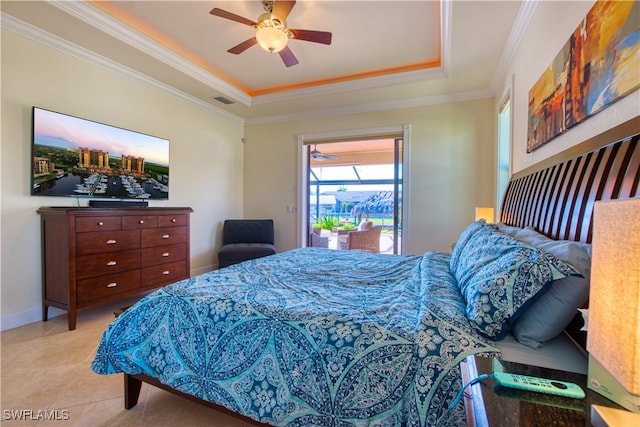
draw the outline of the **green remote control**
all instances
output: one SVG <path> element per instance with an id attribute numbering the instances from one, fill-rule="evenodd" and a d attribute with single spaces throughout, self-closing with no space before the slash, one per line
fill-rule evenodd
<path id="1" fill-rule="evenodd" d="M 585 398 L 585 393 L 581 387 L 573 383 L 546 379 L 528 376 L 499 372 L 494 372 L 493 376 L 499 385 L 506 387 L 532 391 L 579 399 Z"/>

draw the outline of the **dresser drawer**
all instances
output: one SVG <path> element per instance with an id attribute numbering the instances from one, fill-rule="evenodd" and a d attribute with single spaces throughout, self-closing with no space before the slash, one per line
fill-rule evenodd
<path id="1" fill-rule="evenodd" d="M 140 247 L 140 230 L 128 230 L 126 231 L 112 231 L 88 233 L 79 233 L 76 235 L 77 255 L 84 255 L 127 250 L 136 249 Z"/>
<path id="2" fill-rule="evenodd" d="M 148 267 L 142 269 L 142 287 L 154 287 L 169 284 L 184 279 L 188 277 L 186 263 L 184 260 L 175 262 Z"/>
<path id="3" fill-rule="evenodd" d="M 173 244 L 184 243 L 187 241 L 187 231 L 186 227 L 164 227 L 166 228 L 146 229 L 141 231 L 141 247 L 148 247 Z"/>
<path id="4" fill-rule="evenodd" d="M 181 244 L 151 247 L 142 249 L 141 267 L 146 267 L 186 259 L 187 247 L 186 243 Z"/>
<path id="5" fill-rule="evenodd" d="M 133 216 L 122 216 L 122 229 L 134 229 L 149 228 L 153 228 L 157 227 L 157 215 L 137 215 Z"/>
<path id="6" fill-rule="evenodd" d="M 77 217 L 75 220 L 76 232 L 107 231 L 114 230 L 121 230 L 121 216 L 93 216 L 91 217 Z"/>
<path id="7" fill-rule="evenodd" d="M 158 227 L 166 227 L 185 226 L 187 223 L 187 214 L 178 214 L 176 215 L 160 215 L 156 218 L 158 218 Z"/>
<path id="8" fill-rule="evenodd" d="M 126 272 L 94 277 L 77 281 L 77 288 L 78 304 L 83 305 L 98 300 L 103 299 L 107 300 L 111 297 L 130 291 L 133 291 L 140 288 L 140 270 L 135 270 Z"/>
<path id="9" fill-rule="evenodd" d="M 127 251 L 103 253 L 104 254 L 86 255 L 77 257 L 76 266 L 76 277 L 80 279 L 131 270 L 140 268 L 140 251 L 136 249 Z"/>

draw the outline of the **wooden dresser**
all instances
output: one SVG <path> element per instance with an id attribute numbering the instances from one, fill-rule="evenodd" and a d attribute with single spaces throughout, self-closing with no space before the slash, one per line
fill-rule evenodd
<path id="1" fill-rule="evenodd" d="M 78 309 L 148 291 L 190 277 L 189 239 L 190 233 L 189 220 L 192 209 L 185 207 L 175 208 L 135 207 L 131 208 L 55 207 L 42 207 L 37 211 L 41 216 L 43 299 L 43 321 L 48 320 L 48 308 L 52 306 L 68 311 L 69 329 L 75 329 Z"/>

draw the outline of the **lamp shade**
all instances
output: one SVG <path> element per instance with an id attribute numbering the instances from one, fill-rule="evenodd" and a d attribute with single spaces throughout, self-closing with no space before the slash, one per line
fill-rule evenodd
<path id="1" fill-rule="evenodd" d="M 256 33 L 256 38 L 259 45 L 265 50 L 269 52 L 274 53 L 281 51 L 287 44 L 288 38 L 286 34 L 281 30 L 274 27 L 266 26 L 258 29 Z"/>
<path id="2" fill-rule="evenodd" d="M 482 219 L 483 219 L 488 223 L 493 223 L 494 221 L 494 208 L 490 207 L 476 207 L 475 210 L 475 219 L 476 221 Z"/>
<path id="3" fill-rule="evenodd" d="M 640 198 L 598 202 L 594 206 L 591 283 L 590 290 L 587 347 L 590 357 L 590 388 L 600 392 L 605 381 L 592 372 L 591 359 L 609 373 L 622 388 L 620 392 L 607 397 L 632 410 L 638 411 L 637 401 L 640 394 Z M 637 402 L 627 406 L 627 402 Z M 618 401 L 621 393 L 625 395 Z"/>

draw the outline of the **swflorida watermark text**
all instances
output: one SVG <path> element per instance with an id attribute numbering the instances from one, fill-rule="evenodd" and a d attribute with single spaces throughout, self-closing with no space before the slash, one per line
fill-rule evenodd
<path id="1" fill-rule="evenodd" d="M 3 420 L 7 421 L 11 420 L 15 421 L 18 420 L 22 421 L 29 420 L 36 420 L 59 421 L 70 420 L 70 415 L 69 410 L 64 409 L 62 410 L 46 410 L 24 409 L 5 409 L 2 413 Z"/>

